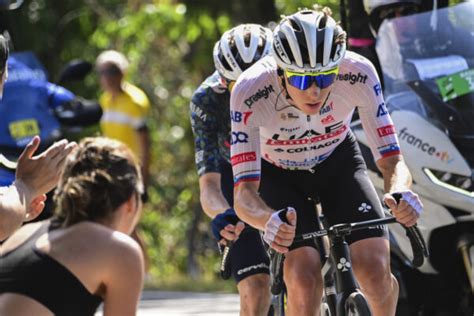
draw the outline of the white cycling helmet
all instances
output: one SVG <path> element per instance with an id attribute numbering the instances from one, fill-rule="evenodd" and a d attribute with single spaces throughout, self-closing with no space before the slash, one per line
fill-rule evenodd
<path id="1" fill-rule="evenodd" d="M 333 18 L 323 12 L 319 12 L 305 9 L 294 14 L 283 18 L 279 25 L 275 28 L 272 49 L 272 53 L 279 67 L 285 70 L 297 72 L 318 72 L 332 69 L 339 65 L 345 54 L 346 48 L 346 34 Z"/>
<path id="2" fill-rule="evenodd" d="M 226 79 L 234 81 L 238 79 L 239 75 L 261 58 L 270 52 L 272 34 L 271 30 L 260 25 L 256 24 L 242 24 L 231 29 L 225 32 L 219 41 L 214 45 L 213 55 L 215 67 L 220 74 Z"/>
<path id="3" fill-rule="evenodd" d="M 376 36 L 379 28 L 384 19 L 389 17 L 388 13 L 390 9 L 406 7 L 404 8 L 414 8 L 421 5 L 422 0 L 363 0 L 365 10 L 369 16 L 370 25 L 372 33 Z"/>

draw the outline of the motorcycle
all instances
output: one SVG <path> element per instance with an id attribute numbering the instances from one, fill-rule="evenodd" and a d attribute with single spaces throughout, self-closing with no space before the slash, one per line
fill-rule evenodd
<path id="1" fill-rule="evenodd" d="M 413 177 L 413 190 L 420 195 L 425 211 L 421 214 L 418 225 L 429 248 L 431 256 L 419 269 L 412 266 L 408 258 L 412 257 L 411 248 L 405 237 L 405 232 L 396 226 L 390 227 L 392 273 L 397 277 L 400 287 L 397 315 L 474 315 L 474 37 L 474 2 L 470 1 L 439 10 L 385 20 L 378 33 L 376 49 L 383 70 L 385 102 L 378 106 L 377 116 L 390 114 L 396 127 L 401 151 Z M 372 157 L 360 120 L 355 119 L 352 124 L 352 128 L 357 137 L 369 170 L 369 175 L 381 197 L 383 192 L 383 180 Z M 382 92 L 382 87 L 378 85 L 373 87 L 375 94 Z"/>

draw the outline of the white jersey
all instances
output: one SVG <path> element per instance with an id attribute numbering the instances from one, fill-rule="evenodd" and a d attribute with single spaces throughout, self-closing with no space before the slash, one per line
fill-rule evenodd
<path id="1" fill-rule="evenodd" d="M 281 168 L 307 170 L 324 161 L 345 138 L 350 130 L 350 122 L 354 111 L 357 106 L 361 121 L 375 160 L 400 153 L 398 141 L 392 121 L 384 103 L 380 82 L 373 66 L 367 59 L 353 52 L 348 52 L 340 65 L 340 71 L 328 97 L 318 114 L 306 115 L 295 107 L 289 104 L 277 73 L 277 64 L 271 56 L 263 58 L 242 74 L 234 87 L 231 97 L 231 118 L 232 122 L 231 155 L 235 186 L 244 181 L 258 181 L 260 177 L 260 157 Z"/>

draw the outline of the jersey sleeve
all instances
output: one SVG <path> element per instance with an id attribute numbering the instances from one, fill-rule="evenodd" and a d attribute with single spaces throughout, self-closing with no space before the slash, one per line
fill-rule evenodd
<path id="1" fill-rule="evenodd" d="M 219 167 L 220 156 L 218 142 L 217 119 L 213 111 L 211 111 L 211 97 L 207 94 L 205 89 L 199 88 L 194 94 L 190 103 L 190 117 L 192 128 L 194 134 L 195 154 L 195 161 L 199 176 L 211 172 L 220 172 Z"/>
<path id="2" fill-rule="evenodd" d="M 55 108 L 61 105 L 66 102 L 73 100 L 76 97 L 73 93 L 66 89 L 60 86 L 51 83 L 47 83 L 46 85 L 46 89 L 48 97 L 50 107 Z"/>
<path id="3" fill-rule="evenodd" d="M 231 162 L 233 170 L 234 180 L 234 186 L 238 186 L 241 182 L 259 181 L 261 172 L 260 149 L 260 141 L 258 115 L 257 111 L 258 107 L 250 108 L 245 104 L 245 100 L 249 97 L 247 88 L 250 83 L 238 81 L 231 94 L 231 99 L 230 103 L 231 109 Z"/>
<path id="4" fill-rule="evenodd" d="M 387 157 L 400 154 L 400 148 L 395 127 L 385 104 L 383 96 L 381 84 L 375 69 L 373 65 L 366 59 L 362 57 L 363 61 L 361 64 L 361 71 L 367 74 L 368 78 L 364 85 L 358 85 L 359 90 L 356 94 L 358 108 L 361 122 L 375 161 Z"/>

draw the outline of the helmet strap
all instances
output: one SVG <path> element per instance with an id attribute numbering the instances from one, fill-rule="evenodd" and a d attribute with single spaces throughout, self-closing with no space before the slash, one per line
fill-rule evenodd
<path id="1" fill-rule="evenodd" d="M 278 66 L 277 73 L 277 74 L 281 80 L 283 88 L 284 88 L 285 94 L 287 96 L 285 96 L 287 100 L 290 100 L 294 102 L 290 95 L 289 94 L 286 86 L 286 82 L 284 76 L 284 70 L 279 67 Z"/>

